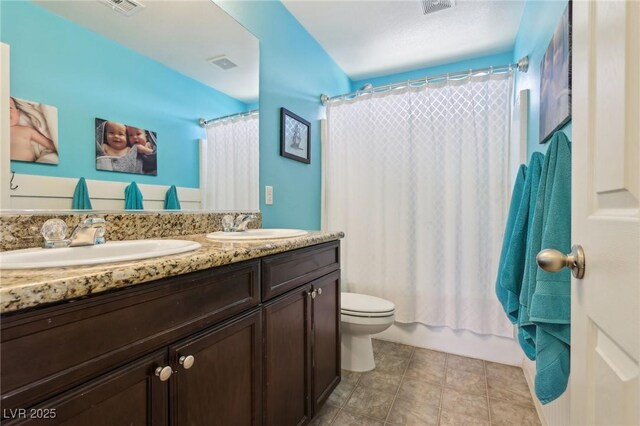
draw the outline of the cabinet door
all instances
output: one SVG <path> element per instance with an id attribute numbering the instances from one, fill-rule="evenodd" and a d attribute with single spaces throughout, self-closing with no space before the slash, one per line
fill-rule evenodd
<path id="1" fill-rule="evenodd" d="M 198 426 L 205 425 L 261 425 L 261 311 L 257 310 L 249 314 L 171 346 L 168 352 L 175 372 L 170 381 L 172 424 L 179 426 L 188 425 Z"/>
<path id="2" fill-rule="evenodd" d="M 340 349 L 341 345 L 340 326 L 340 271 L 336 271 L 312 282 L 313 290 L 312 327 L 312 343 L 313 375 L 312 379 L 313 393 L 313 412 L 316 413 L 340 381 L 341 365 L 341 358 Z"/>
<path id="3" fill-rule="evenodd" d="M 310 352 L 311 306 L 310 285 L 305 285 L 281 297 L 264 307 L 264 340 L 265 360 L 264 385 L 265 399 L 263 416 L 265 425 L 276 426 L 291 426 L 305 424 L 311 417 L 310 390 Z"/>
<path id="4" fill-rule="evenodd" d="M 135 361 L 38 405 L 23 411 L 16 409 L 3 409 L 4 424 L 35 424 L 74 426 L 109 426 L 118 425 L 147 426 L 167 425 L 168 409 L 168 381 L 162 381 L 154 373 L 158 367 L 166 367 L 168 363 L 165 349 Z"/>

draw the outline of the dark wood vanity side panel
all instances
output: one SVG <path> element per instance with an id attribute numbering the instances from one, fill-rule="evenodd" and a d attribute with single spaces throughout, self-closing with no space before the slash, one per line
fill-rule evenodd
<path id="1" fill-rule="evenodd" d="M 299 286 L 336 270 L 340 269 L 340 261 L 339 240 L 325 243 L 267 257 L 262 260 L 262 297 L 263 303 Z"/>
<path id="2" fill-rule="evenodd" d="M 258 305 L 260 301 L 259 277 L 260 271 L 259 260 L 250 261 L 159 280 L 155 282 L 29 312 L 2 316 L 0 327 L 1 338 L 0 351 L 1 398 L 2 408 L 25 408 L 138 357 Z"/>

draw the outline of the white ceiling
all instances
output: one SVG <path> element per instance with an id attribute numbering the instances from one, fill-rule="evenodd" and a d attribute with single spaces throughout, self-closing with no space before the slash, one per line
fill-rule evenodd
<path id="1" fill-rule="evenodd" d="M 128 18 L 97 1 L 64 1 L 36 0 L 39 5 L 84 27 L 128 47 L 141 54 L 149 57 L 179 72 L 244 102 L 256 102 L 258 98 L 259 78 L 259 42 L 254 36 L 210 0 L 175 0 L 169 1 L 139 0 L 146 7 Z M 224 54 L 239 67 L 225 71 L 207 62 L 207 60 Z"/>
<path id="2" fill-rule="evenodd" d="M 283 4 L 319 43 L 353 81 L 438 65 L 481 56 L 505 52 L 513 47 L 524 6 L 524 0 L 493 1 L 475 0 L 457 0 L 455 7 L 426 15 L 422 11 L 422 3 L 418 0 L 377 1 L 373 0 L 324 1 L 320 0 L 282 0 Z"/>

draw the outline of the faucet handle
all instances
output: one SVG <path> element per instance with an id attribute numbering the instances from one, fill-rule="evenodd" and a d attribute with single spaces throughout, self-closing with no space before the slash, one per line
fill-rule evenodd
<path id="1" fill-rule="evenodd" d="M 41 233 L 45 240 L 44 246 L 45 248 L 68 247 L 71 241 L 65 238 L 68 230 L 66 223 L 60 219 L 54 218 L 46 221 L 41 228 Z"/>
<path id="2" fill-rule="evenodd" d="M 234 219 L 232 215 L 224 215 L 222 219 L 222 224 L 224 233 L 225 232 L 233 232 L 235 229 L 234 223 Z"/>

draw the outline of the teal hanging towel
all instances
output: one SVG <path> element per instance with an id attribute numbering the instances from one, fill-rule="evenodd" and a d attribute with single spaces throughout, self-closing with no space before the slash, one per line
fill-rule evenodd
<path id="1" fill-rule="evenodd" d="M 525 178 L 527 169 L 526 165 L 521 165 L 518 171 L 512 194 L 504 236 L 502 249 L 498 269 L 498 274 L 496 282 L 496 294 L 507 316 L 512 323 L 516 323 L 518 316 L 517 314 L 519 306 L 519 294 L 512 292 L 506 282 L 502 272 L 504 268 L 508 252 L 511 245 L 515 243 L 512 239 L 517 218 L 521 205 L 524 190 Z"/>
<path id="2" fill-rule="evenodd" d="M 177 192 L 175 185 L 172 185 L 168 190 L 165 196 L 164 209 L 169 210 L 180 210 L 181 208 Z"/>
<path id="3" fill-rule="evenodd" d="M 135 181 L 130 184 L 130 185 L 125 188 L 125 210 L 143 210 L 143 197 Z"/>
<path id="4" fill-rule="evenodd" d="M 75 188 L 73 196 L 72 205 L 72 209 L 81 209 L 88 210 L 92 209 L 91 200 L 90 202 L 89 194 L 85 178 L 81 177 L 78 182 Z"/>

